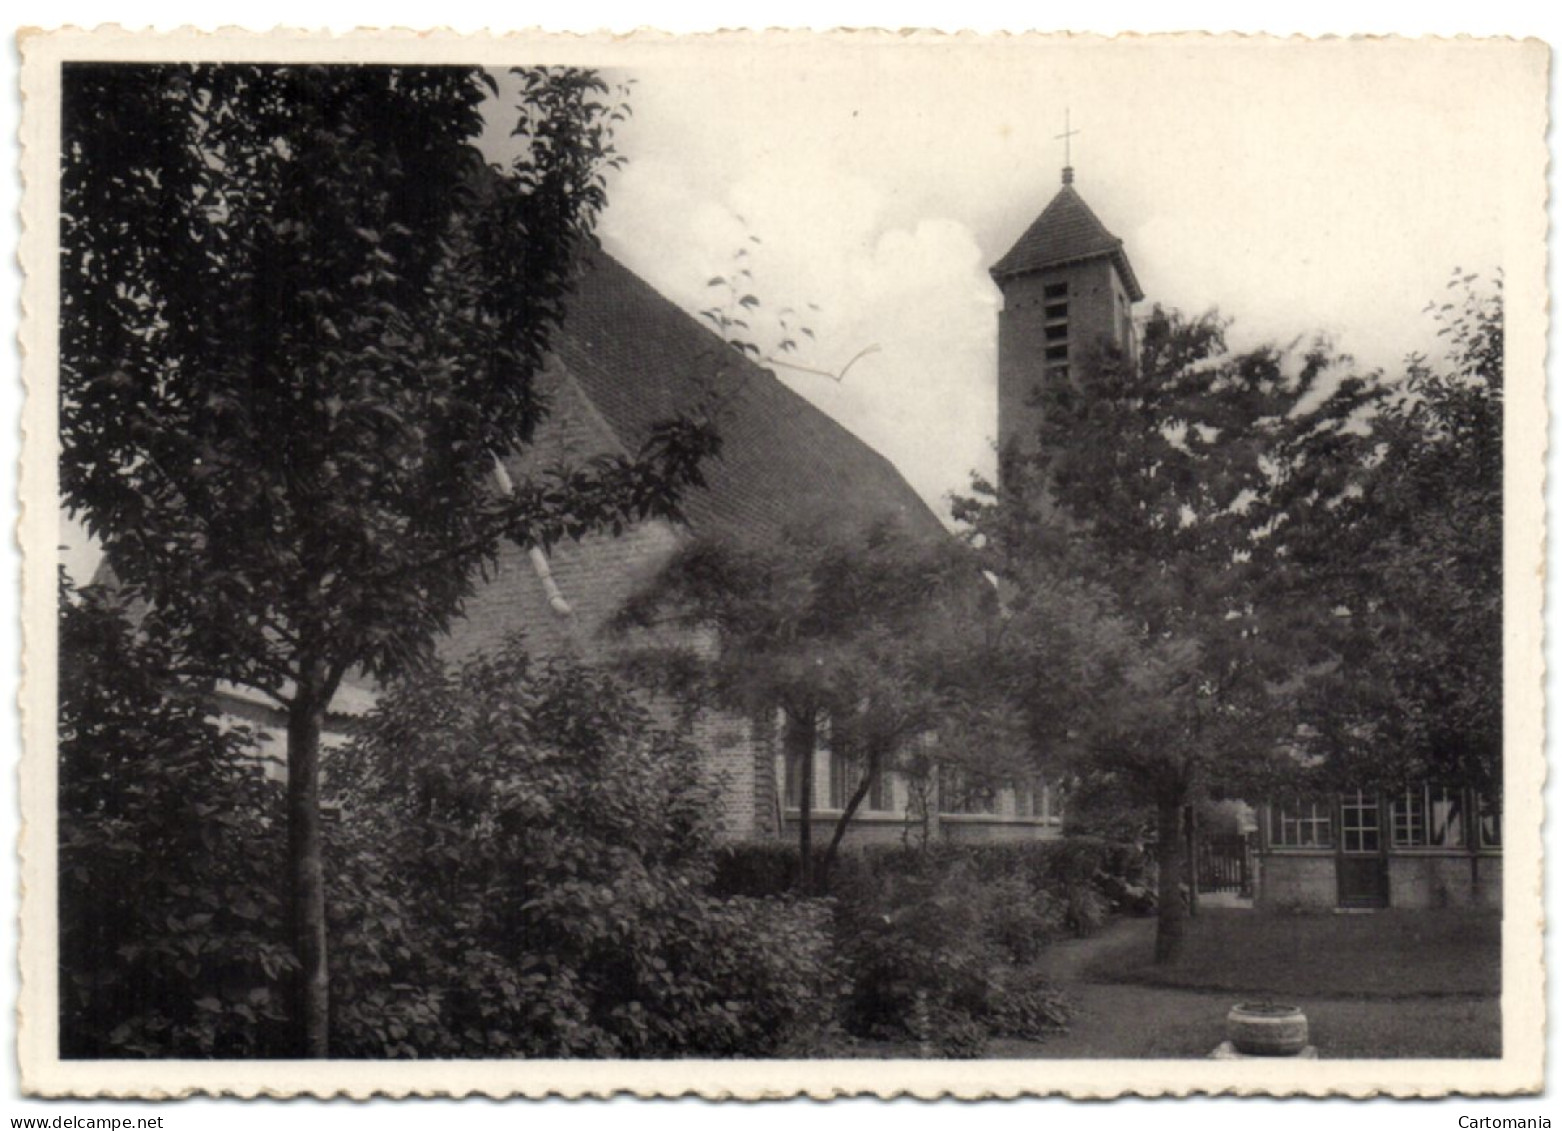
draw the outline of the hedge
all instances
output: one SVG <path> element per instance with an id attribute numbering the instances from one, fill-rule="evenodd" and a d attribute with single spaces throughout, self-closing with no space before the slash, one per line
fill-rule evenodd
<path id="1" fill-rule="evenodd" d="M 1122 890 L 1142 887 L 1145 864 L 1143 853 L 1134 846 L 1083 836 L 1051 840 L 992 843 L 936 843 L 923 849 L 892 845 L 861 845 L 840 852 L 828 878 L 829 892 L 860 889 L 862 885 L 942 875 L 959 866 L 983 885 L 1021 880 L 1031 891 L 1045 895 L 1062 907 L 1065 925 L 1076 934 L 1087 934 L 1100 925 L 1109 904 L 1115 905 Z M 717 897 L 772 897 L 791 893 L 797 880 L 799 855 L 794 844 L 777 841 L 733 843 L 718 849 L 711 890 Z M 815 850 L 815 874 L 824 851 Z"/>

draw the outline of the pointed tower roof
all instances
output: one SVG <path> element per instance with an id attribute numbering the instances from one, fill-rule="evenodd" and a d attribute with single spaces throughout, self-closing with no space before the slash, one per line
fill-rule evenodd
<path id="1" fill-rule="evenodd" d="M 1063 186 L 1043 211 L 1013 246 L 991 269 L 991 276 L 1000 283 L 1009 278 L 1071 263 L 1110 256 L 1132 300 L 1136 302 L 1144 297 L 1120 239 L 1109 232 L 1073 187 L 1073 168 L 1064 168 Z"/>

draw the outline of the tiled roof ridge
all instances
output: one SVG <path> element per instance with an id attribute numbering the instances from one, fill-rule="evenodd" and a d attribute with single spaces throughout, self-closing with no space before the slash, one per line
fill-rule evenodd
<path id="1" fill-rule="evenodd" d="M 587 294 L 594 286 L 612 291 L 624 308 L 616 311 L 629 330 L 638 329 L 656 340 L 639 343 L 646 351 L 662 348 L 682 356 L 709 357 L 713 363 L 711 381 L 734 422 L 733 444 L 754 441 L 758 425 L 783 425 L 795 453 L 828 467 L 840 456 L 856 465 L 841 471 L 870 476 L 875 482 L 863 485 L 882 495 L 887 489 L 899 497 L 897 505 L 914 523 L 944 529 L 934 510 L 910 486 L 892 462 L 852 430 L 780 380 L 772 370 L 735 351 L 728 342 L 608 252 L 598 247 L 583 260 L 579 286 L 555 338 L 555 351 L 583 394 L 616 438 L 630 451 L 638 447 L 650 425 L 691 407 L 699 389 L 678 368 L 679 356 L 663 371 L 644 371 L 649 396 L 630 395 L 611 363 L 627 359 L 612 354 L 617 342 L 596 339 L 609 335 L 598 323 L 603 315 L 601 294 Z M 690 520 L 695 526 L 699 508 L 691 507 Z"/>

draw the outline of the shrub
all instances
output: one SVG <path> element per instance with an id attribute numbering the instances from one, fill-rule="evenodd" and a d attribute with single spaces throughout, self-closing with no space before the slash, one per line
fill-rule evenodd
<path id="1" fill-rule="evenodd" d="M 1060 908 L 1016 876 L 984 883 L 977 879 L 970 859 L 951 863 L 927 862 L 919 870 L 899 869 L 882 876 L 860 868 L 851 873 L 851 890 L 839 891 L 836 925 L 839 952 L 851 987 L 846 1001 L 845 1026 L 860 1037 L 915 1041 L 947 1057 L 980 1056 L 992 1035 L 1040 1040 L 1066 1026 L 1070 1013 L 1066 997 L 1028 964 L 1063 928 Z"/>
<path id="2" fill-rule="evenodd" d="M 869 877 L 880 884 L 965 864 L 974 880 L 986 884 L 1007 884 L 1012 895 L 1016 880 L 1031 892 L 1029 900 L 1014 902 L 1012 915 L 1040 933 L 1042 943 L 1056 937 L 1058 923 L 1075 935 L 1086 936 L 1101 928 L 1113 906 L 1140 909 L 1145 864 L 1143 852 L 1132 845 L 1117 845 L 1091 837 L 1071 837 L 1047 841 L 1025 841 L 991 844 L 936 843 L 923 850 L 894 846 L 865 845 L 842 853 L 832 870 L 831 891 L 857 887 Z M 795 846 L 779 841 L 724 846 L 718 852 L 712 891 L 719 895 L 774 896 L 790 893 L 796 881 L 798 856 Z M 1001 928 L 1012 941 L 1027 925 L 1012 921 Z M 1001 918 L 1011 913 L 1000 907 L 997 913 Z"/>
<path id="3" fill-rule="evenodd" d="M 1066 1028 L 1073 1015 L 1073 1010 L 1067 996 L 1034 968 L 1016 967 L 1004 972 L 1000 980 L 991 1024 L 994 1035 L 1033 1040 L 1041 1040 Z"/>
<path id="4" fill-rule="evenodd" d="M 786 841 L 756 841 L 721 845 L 715 852 L 713 879 L 710 886 L 712 894 L 722 897 L 741 896 L 755 898 L 783 897 L 795 893 L 799 871 L 799 851 L 796 844 Z M 815 848 L 815 875 L 824 856 L 823 846 Z"/>
<path id="5" fill-rule="evenodd" d="M 242 731 L 225 732 L 208 717 L 210 688 L 175 680 L 166 652 L 132 632 L 123 611 L 98 589 L 76 594 L 62 584 L 60 599 L 58 858 L 60 1054 L 67 1058 L 280 1056 L 287 1048 L 285 1001 L 294 960 L 281 930 L 284 877 L 281 786 L 265 778 Z"/>
<path id="6" fill-rule="evenodd" d="M 979 1020 L 987 1014 L 996 970 L 1004 958 L 984 927 L 985 904 L 972 896 L 985 890 L 975 882 L 969 864 L 925 873 L 891 875 L 884 883 L 864 871 L 852 877 L 852 890 L 840 892 L 836 921 L 837 943 L 851 986 L 847 1006 L 846 1027 L 857 1035 L 895 1039 L 934 1039 L 957 1019 Z M 932 1033 L 920 1031 L 924 1017 L 932 1017 Z"/>
<path id="7" fill-rule="evenodd" d="M 514 644 L 493 657 L 473 659 L 458 671 L 432 672 L 389 694 L 332 766 L 330 780 L 344 810 L 330 847 L 335 862 L 333 1000 L 344 1004 L 335 1024 L 340 1056 L 596 1056 L 759 1055 L 785 1045 L 828 1015 L 835 995 L 826 905 L 711 897 L 716 806 L 697 751 L 655 722 L 627 691 L 598 671 L 561 661 L 533 666 Z"/>
<path id="8" fill-rule="evenodd" d="M 788 1051 L 810 1051 L 833 1021 L 840 985 L 831 932 L 832 906 L 823 900 L 756 900 L 736 898 L 726 901 L 703 899 L 697 904 L 676 963 L 680 996 L 694 1007 L 683 1047 L 708 1055 L 766 1056 Z"/>
<path id="9" fill-rule="evenodd" d="M 1049 944 L 1069 932 L 1068 905 L 1045 890 L 1032 889 L 1022 877 L 1009 877 L 986 883 L 982 899 L 986 907 L 986 929 L 1011 963 L 1023 965 L 1034 962 Z"/>
<path id="10" fill-rule="evenodd" d="M 947 1010 L 936 1010 L 929 1014 L 929 1025 L 932 1045 L 942 1057 L 953 1059 L 973 1059 L 985 1055 L 990 1034 L 988 1024 L 966 1013 Z"/>

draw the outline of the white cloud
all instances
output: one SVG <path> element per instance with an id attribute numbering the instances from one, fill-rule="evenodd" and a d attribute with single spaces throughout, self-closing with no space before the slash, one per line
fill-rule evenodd
<path id="1" fill-rule="evenodd" d="M 1254 84 L 1252 56 L 1227 44 L 1145 41 L 1108 47 L 1057 43 L 1039 51 L 999 50 L 957 61 L 954 52 L 810 52 L 807 67 L 786 51 L 736 52 L 723 67 L 649 66 L 637 72 L 633 119 L 620 137 L 630 165 L 613 183 L 602 229 L 611 249 L 667 295 L 692 311 L 709 304 L 705 279 L 727 272 L 733 252 L 756 234 L 755 290 L 769 311 L 816 302 L 818 347 L 805 361 L 835 367 L 871 343 L 883 348 L 854 366 L 843 386 L 801 374 L 785 378 L 893 459 L 930 500 L 961 484 L 970 465 L 991 466 L 987 445 L 995 429 L 996 293 L 984 272 L 1056 192 L 1063 108 L 1072 105 L 1079 190 L 1110 229 L 1123 238 L 1149 299 L 1195 314 L 1213 306 L 1235 320 L 1229 335 L 1234 350 L 1326 334 L 1367 367 L 1397 368 L 1405 353 L 1431 345 L 1422 305 L 1439 294 L 1453 266 L 1487 270 L 1500 262 L 1517 136 L 1484 120 L 1495 100 L 1466 94 L 1505 83 L 1497 55 L 1473 51 L 1441 55 L 1400 45 L 1270 50 L 1262 84 Z"/>
<path id="2" fill-rule="evenodd" d="M 696 183 L 683 165 L 654 156 L 630 164 L 616 182 L 600 230 L 609 248 L 681 306 L 696 312 L 720 296 L 705 285 L 712 276 L 730 276 L 736 251 L 747 248 L 753 291 L 761 300 L 750 334 L 768 352 L 777 342 L 776 318 L 783 308 L 794 308 L 814 334 L 784 359 L 834 374 L 868 348 L 838 383 L 822 375 L 776 366 L 780 377 L 892 460 L 940 513 L 944 494 L 965 485 L 969 469 L 991 465 L 987 443 L 994 430 L 996 293 L 985 275 L 982 250 L 970 228 L 950 218 L 927 218 L 903 227 L 890 225 L 889 192 L 860 175 L 833 171 L 820 161 L 797 161 L 775 172 Z"/>

